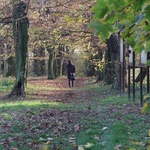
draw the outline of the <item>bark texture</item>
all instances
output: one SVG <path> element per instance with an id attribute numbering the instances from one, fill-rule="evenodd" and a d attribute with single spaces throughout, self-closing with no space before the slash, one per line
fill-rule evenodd
<path id="1" fill-rule="evenodd" d="M 48 79 L 55 79 L 54 70 L 54 59 L 55 55 L 54 48 L 48 48 L 47 50 L 49 54 L 48 65 Z"/>
<path id="2" fill-rule="evenodd" d="M 107 84 L 111 84 L 115 85 L 115 88 L 118 89 L 119 85 L 119 73 L 118 75 L 119 71 L 118 63 L 119 61 L 119 38 L 118 34 L 112 34 L 108 40 L 107 41 L 107 46 L 108 50 L 106 51 L 105 60 L 106 63 L 104 71 L 105 77 L 105 79 L 104 79 Z M 117 84 L 117 88 L 116 86 Z"/>
<path id="3" fill-rule="evenodd" d="M 27 4 L 24 2 L 15 3 L 17 2 L 15 1 L 14 0 L 13 13 L 12 11 L 13 29 L 14 42 L 15 54 L 15 73 L 16 81 L 13 89 L 11 93 L 10 92 L 10 96 L 15 95 L 19 96 L 20 95 L 24 95 L 25 93 L 25 83 L 27 76 L 27 62 L 26 64 L 27 57 L 27 53 L 28 37 L 28 33 L 29 21 L 26 15 L 27 15 Z"/>

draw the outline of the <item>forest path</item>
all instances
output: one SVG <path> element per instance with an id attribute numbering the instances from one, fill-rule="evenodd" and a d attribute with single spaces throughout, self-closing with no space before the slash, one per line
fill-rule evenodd
<path id="1" fill-rule="evenodd" d="M 28 93 L 30 99 L 46 100 L 49 102 L 59 102 L 66 103 L 78 101 L 82 99 L 83 100 L 89 97 L 89 91 L 84 90 L 84 89 L 86 86 L 86 85 L 94 83 L 95 82 L 91 79 L 93 78 L 83 77 L 85 78 L 76 78 L 76 80 L 74 82 L 74 87 L 69 87 L 68 84 L 68 79 L 64 77 L 53 80 L 49 80 L 46 78 L 42 78 L 30 79 L 28 80 L 28 84 L 34 85 L 34 87 L 37 87 L 37 90 L 33 89 L 33 91 Z"/>

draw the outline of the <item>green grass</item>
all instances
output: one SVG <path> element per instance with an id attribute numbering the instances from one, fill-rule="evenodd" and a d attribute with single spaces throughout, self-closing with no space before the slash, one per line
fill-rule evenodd
<path id="1" fill-rule="evenodd" d="M 55 88 L 47 85 L 43 85 L 39 86 L 41 87 L 30 84 L 27 84 L 27 92 L 29 92 L 30 90 L 30 92 L 42 90 L 58 90 Z"/>
<path id="2" fill-rule="evenodd" d="M 116 122 L 114 125 L 110 126 L 104 134 L 103 137 L 103 141 L 106 141 L 103 144 L 103 148 L 108 149 L 106 150 L 111 150 L 113 148 L 117 145 L 121 145 L 122 149 L 125 145 L 128 145 L 129 141 L 128 135 L 128 131 L 125 125 L 121 122 Z"/>
<path id="3" fill-rule="evenodd" d="M 2 112 L 0 116 L 2 117 L 0 118 L 3 118 L 5 120 L 10 120 L 11 118 L 11 114 L 7 113 L 3 112 L 5 113 Z"/>
<path id="4" fill-rule="evenodd" d="M 54 108 L 52 109 L 56 108 L 60 110 L 64 110 L 65 108 L 65 110 L 73 108 L 74 107 L 71 103 L 70 105 L 64 104 L 57 102 L 53 102 L 49 103 L 45 101 L 38 100 L 34 101 L 36 100 L 32 101 L 24 101 L 20 102 L 22 101 L 6 102 L 1 102 L 0 105 L 0 112 L 7 111 L 7 110 L 12 111 L 17 111 L 21 110 L 21 111 L 25 110 L 32 109 L 32 111 L 36 113 L 38 110 L 39 109 L 41 108 L 45 110 L 52 108 Z"/>
<path id="5" fill-rule="evenodd" d="M 5 92 L 9 91 L 13 88 L 14 84 L 14 79 L 12 78 L 3 78 L 5 79 L 1 78 L 0 79 L 0 92 Z"/>
<path id="6" fill-rule="evenodd" d="M 113 91 L 111 85 L 94 84 L 90 84 L 81 89 L 79 88 L 76 90 L 85 90 L 91 92 L 94 96 L 89 97 L 86 101 L 75 102 L 69 103 L 52 102 L 48 102 L 45 100 L 29 100 L 28 97 L 24 100 L 16 100 L 8 101 L 0 100 L 0 126 L 6 125 L 6 132 L 0 134 L 0 143 L 3 143 L 6 139 L 10 139 L 9 148 L 15 147 L 22 150 L 30 150 L 30 144 L 38 145 L 33 149 L 37 149 L 41 146 L 47 146 L 51 149 L 72 150 L 81 147 L 85 150 L 112 150 L 120 146 L 120 150 L 134 149 L 139 150 L 146 150 L 146 145 L 149 138 L 147 133 L 150 128 L 149 114 L 141 114 L 140 112 L 138 101 L 134 105 L 131 100 L 129 101 L 126 95 L 123 97 Z M 29 85 L 30 92 L 36 90 L 43 90 L 48 87 L 41 86 L 40 89 L 33 85 Z M 0 81 L 2 83 L 2 87 L 6 87 L 11 88 L 11 82 L 5 81 Z M 61 132 L 59 136 L 54 134 L 54 128 L 57 132 L 58 127 Z M 74 127 L 78 125 L 82 128 L 78 131 L 74 131 Z M 4 146 L 0 144 L 0 150 L 6 150 Z M 55 89 L 49 86 L 49 90 L 55 90 Z M 48 143 L 47 138 L 53 138 Z M 145 147 L 139 145 L 140 141 Z M 52 127 L 47 128 L 47 123 Z M 71 144 L 70 139 L 74 140 Z M 2 89 L 0 86 L 0 90 Z M 70 123 L 66 122 L 69 121 Z"/>

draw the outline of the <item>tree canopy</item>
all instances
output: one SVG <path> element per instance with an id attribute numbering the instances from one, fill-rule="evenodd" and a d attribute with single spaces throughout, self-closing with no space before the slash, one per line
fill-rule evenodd
<path id="1" fill-rule="evenodd" d="M 103 41 L 107 39 L 112 33 L 119 33 L 121 37 L 125 39 L 126 44 L 127 44 L 131 45 L 134 51 L 139 53 L 143 50 L 148 51 L 150 51 L 150 24 L 149 26 L 150 18 L 150 14 L 149 16 L 150 10 L 150 5 L 149 1 L 143 0 L 139 1 L 135 0 L 120 0 L 122 1 L 114 0 L 97 0 L 95 6 L 92 7 L 92 12 L 94 13 L 92 22 L 90 23 L 90 27 L 94 28 L 94 33 L 99 36 L 99 38 Z"/>
<path id="2" fill-rule="evenodd" d="M 92 45 L 97 46 L 97 37 L 94 37 L 92 33 L 91 29 L 88 28 L 88 25 L 91 19 L 91 14 L 90 10 L 93 5 L 94 5 L 94 1 L 84 0 L 79 1 L 77 0 L 72 1 L 70 0 L 59 0 L 55 1 L 55 0 L 50 1 L 46 0 L 29 0 L 28 2 L 27 0 L 28 10 L 28 16 L 30 24 L 29 27 L 29 37 L 28 48 L 29 52 L 40 48 L 40 47 L 44 47 L 48 44 L 53 47 L 55 45 L 57 49 L 59 45 L 60 44 L 64 44 L 70 47 L 69 51 L 70 50 L 72 50 L 76 48 L 79 48 L 83 50 L 87 50 L 89 48 L 89 44 L 92 48 Z M 0 38 L 1 42 L 6 43 L 10 42 L 10 38 L 12 42 L 12 18 L 11 14 L 12 15 L 10 10 L 12 10 L 12 1 L 10 0 L 6 1 L 8 2 L 3 2 L 3 1 L 4 0 L 0 1 L 0 13 L 1 11 L 0 20 L 0 24 L 2 28 L 1 27 L 0 33 L 2 36 L 2 38 Z M 5 41 L 4 42 L 3 38 L 6 34 Z M 6 38 L 7 37 L 9 37 L 9 41 Z M 12 48 L 12 54 L 13 52 L 13 46 Z"/>
<path id="3" fill-rule="evenodd" d="M 29 25 L 28 32 L 29 36 L 28 43 L 28 49 L 29 61 L 32 59 L 39 59 L 40 53 L 39 51 L 54 48 L 56 55 L 59 51 L 59 46 L 63 44 L 67 49 L 67 53 L 64 54 L 66 59 L 70 58 L 76 49 L 82 56 L 84 60 L 88 57 L 84 56 L 90 51 L 96 54 L 95 50 L 96 51 L 100 45 L 97 37 L 93 35 L 92 30 L 87 27 L 91 19 L 92 15 L 90 10 L 96 1 L 83 0 L 77 1 L 79 0 L 70 1 L 72 0 L 54 0 L 50 1 L 46 0 L 29 0 L 24 2 L 27 3 L 27 16 L 29 20 Z M 0 54 L 0 58 L 3 62 L 3 60 L 9 58 L 10 55 L 15 57 L 13 41 L 12 23 L 13 21 L 12 17 L 13 1 L 9 0 L 6 2 L 2 2 L 5 0 L 1 0 L 0 3 L 0 27 L 1 25 L 0 34 L 1 47 Z M 11 48 L 4 49 L 4 44 L 11 45 Z M 48 54 L 46 50 L 44 57 L 48 60 Z"/>

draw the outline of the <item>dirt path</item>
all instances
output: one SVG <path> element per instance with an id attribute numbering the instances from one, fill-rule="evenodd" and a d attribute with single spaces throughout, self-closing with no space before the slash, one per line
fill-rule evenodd
<path id="1" fill-rule="evenodd" d="M 68 80 L 65 78 L 61 78 L 54 80 L 49 80 L 46 78 L 41 78 L 39 79 L 34 79 L 28 80 L 28 84 L 31 84 L 37 87 L 37 89 L 40 89 L 41 87 L 41 90 L 38 90 L 33 92 L 29 94 L 30 99 L 37 99 L 46 100 L 52 102 L 59 102 L 66 103 L 74 101 L 77 101 L 84 98 L 84 100 L 87 96 L 87 93 L 89 97 L 89 94 L 85 91 L 87 90 L 78 90 L 84 88 L 86 85 L 87 84 L 91 82 L 90 79 L 86 78 L 77 78 L 75 81 L 75 86 L 73 87 L 68 87 Z M 51 88 L 53 89 L 50 89 Z"/>

